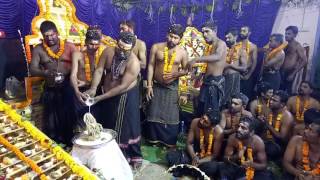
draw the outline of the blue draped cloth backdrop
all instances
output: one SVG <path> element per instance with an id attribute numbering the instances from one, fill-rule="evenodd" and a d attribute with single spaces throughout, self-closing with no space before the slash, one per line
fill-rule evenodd
<path id="1" fill-rule="evenodd" d="M 105 34 L 115 38 L 119 30 L 118 25 L 120 20 L 127 19 L 133 19 L 136 23 L 136 33 L 139 38 L 147 42 L 148 49 L 154 42 L 164 41 L 167 30 L 170 23 L 170 7 L 174 6 L 173 16 L 176 23 L 180 23 L 186 26 L 186 21 L 188 16 L 191 11 L 195 12 L 195 19 L 193 23 L 198 28 L 206 21 L 210 19 L 210 11 L 212 0 L 128 0 L 129 4 L 122 6 L 115 2 L 125 2 L 121 0 L 73 0 L 76 10 L 77 17 L 82 21 L 88 24 L 98 24 L 102 27 Z M 219 37 L 223 38 L 225 32 L 228 28 L 235 27 L 239 27 L 243 25 L 248 25 L 252 30 L 251 41 L 255 43 L 260 47 L 267 43 L 270 34 L 281 3 L 281 0 L 242 0 L 242 14 L 239 18 L 237 10 L 239 9 L 234 7 L 234 1 L 238 2 L 241 0 L 215 0 L 215 7 L 213 15 L 213 19 L 217 22 L 219 28 L 218 33 Z M 30 34 L 31 19 L 40 13 L 35 0 L 0 0 L 0 28 L 6 32 L 7 38 L 18 38 L 17 29 L 21 29 L 24 36 Z"/>

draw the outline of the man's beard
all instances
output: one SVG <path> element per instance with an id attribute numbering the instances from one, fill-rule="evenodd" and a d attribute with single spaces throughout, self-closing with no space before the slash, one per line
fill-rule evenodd
<path id="1" fill-rule="evenodd" d="M 244 35 L 240 34 L 239 37 L 240 40 L 244 40 L 248 38 L 248 35 Z"/>
<path id="2" fill-rule="evenodd" d="M 173 48 L 177 45 L 173 43 L 174 42 L 169 41 L 168 40 L 167 45 L 169 48 Z"/>
<path id="3" fill-rule="evenodd" d="M 230 48 L 236 43 L 232 41 L 226 41 L 226 45 Z"/>
<path id="4" fill-rule="evenodd" d="M 250 133 L 243 134 L 238 131 L 236 133 L 236 137 L 241 140 L 248 139 L 250 137 Z"/>
<path id="5" fill-rule="evenodd" d="M 127 60 L 129 56 L 128 55 L 128 54 L 124 52 L 119 50 L 116 55 L 117 59 L 121 61 L 126 60 Z"/>

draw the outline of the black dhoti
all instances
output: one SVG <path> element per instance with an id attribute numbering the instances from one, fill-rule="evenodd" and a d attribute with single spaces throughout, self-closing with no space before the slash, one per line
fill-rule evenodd
<path id="1" fill-rule="evenodd" d="M 267 71 L 265 70 L 262 75 L 262 79 L 261 77 L 262 82 L 266 82 L 270 84 L 274 91 L 275 90 L 279 90 L 281 81 L 281 76 L 279 71 L 277 70 L 271 70 Z"/>
<path id="2" fill-rule="evenodd" d="M 41 97 L 41 101 L 44 107 L 43 116 L 43 130 L 45 134 L 58 143 L 63 143 L 71 146 L 71 140 L 73 136 L 73 130 L 72 128 L 76 118 L 73 108 L 73 102 L 72 98 L 73 90 L 69 84 L 69 80 L 65 79 L 63 83 L 55 86 L 56 87 L 51 87 L 45 86 L 43 93 Z"/>
<path id="3" fill-rule="evenodd" d="M 229 74 L 224 75 L 225 79 L 225 91 L 224 89 L 225 94 L 224 98 L 223 105 L 227 106 L 229 102 L 230 104 L 231 98 L 232 96 L 240 93 L 240 73 L 236 72 L 235 73 Z"/>
<path id="4" fill-rule="evenodd" d="M 139 89 L 137 85 L 125 93 L 105 100 L 97 104 L 99 107 L 100 116 L 99 114 L 99 122 L 106 128 L 115 130 L 118 134 L 116 139 L 122 151 L 129 162 L 130 163 L 142 162 L 142 156 L 140 146 L 141 131 L 140 122 L 139 99 Z"/>

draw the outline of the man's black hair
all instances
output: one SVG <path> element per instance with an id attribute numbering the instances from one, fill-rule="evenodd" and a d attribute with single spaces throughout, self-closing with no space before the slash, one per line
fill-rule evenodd
<path id="1" fill-rule="evenodd" d="M 130 32 L 120 32 L 119 36 L 119 40 L 120 40 L 125 43 L 128 44 L 132 44 L 132 48 L 133 48 L 136 42 L 136 36 Z"/>
<path id="2" fill-rule="evenodd" d="M 299 31 L 297 26 L 289 26 L 284 30 L 286 31 L 290 30 L 296 35 L 297 35 Z"/>
<path id="3" fill-rule="evenodd" d="M 276 41 L 280 43 L 281 45 L 284 41 L 284 38 L 282 34 L 276 33 L 274 34 L 273 35 L 272 33 L 271 38 L 274 37 Z"/>
<path id="4" fill-rule="evenodd" d="M 273 95 L 275 96 L 279 96 L 280 98 L 280 102 L 284 104 L 286 104 L 288 100 L 289 96 L 288 93 L 282 90 L 278 90 L 274 92 Z"/>
<path id="5" fill-rule="evenodd" d="M 168 32 L 169 33 L 171 33 L 177 35 L 178 35 L 181 39 L 185 30 L 182 25 L 178 24 L 174 24 L 170 26 Z"/>
<path id="6" fill-rule="evenodd" d="M 205 22 L 202 26 L 203 29 L 205 27 L 210 29 L 216 32 L 217 32 L 217 25 L 212 21 L 209 21 Z"/>
<path id="7" fill-rule="evenodd" d="M 51 21 L 47 21 L 49 20 L 42 22 L 40 26 L 40 32 L 43 34 L 48 31 L 51 30 L 56 31 L 54 32 L 58 32 L 56 25 Z"/>

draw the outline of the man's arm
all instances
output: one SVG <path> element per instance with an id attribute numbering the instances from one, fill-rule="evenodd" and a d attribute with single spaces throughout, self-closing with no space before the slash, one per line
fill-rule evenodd
<path id="1" fill-rule="evenodd" d="M 223 140 L 224 137 L 222 128 L 218 125 L 215 128 L 215 133 L 216 137 L 214 139 L 214 145 L 212 158 L 215 159 L 218 157 L 219 157 L 220 153 L 221 147 Z"/>
<path id="2" fill-rule="evenodd" d="M 225 129 L 226 125 L 226 121 L 225 110 L 221 112 L 221 120 L 219 124 L 222 129 Z"/>
<path id="3" fill-rule="evenodd" d="M 250 59 L 252 64 L 251 65 L 249 69 L 248 70 L 247 74 L 245 76 L 249 77 L 247 78 L 251 77 L 252 74 L 255 70 L 257 63 L 257 59 L 258 53 L 257 46 L 253 44 L 252 45 L 252 50 L 250 54 Z"/>
<path id="4" fill-rule="evenodd" d="M 32 76 L 46 77 L 47 76 L 49 72 L 41 69 L 40 66 L 41 57 L 40 56 L 39 46 L 37 46 L 37 47 L 33 49 L 32 56 L 31 64 L 30 65 L 30 72 Z"/>
<path id="5" fill-rule="evenodd" d="M 187 66 L 188 60 L 188 56 L 187 51 L 183 49 L 182 53 L 183 52 L 181 64 L 182 69 L 179 71 L 179 76 L 177 77 L 180 77 L 186 75 L 188 73 Z"/>
<path id="6" fill-rule="evenodd" d="M 257 153 L 257 161 L 253 161 L 252 166 L 255 170 L 262 170 L 266 169 L 267 165 L 267 157 L 266 155 L 264 142 L 260 139 L 258 143 L 256 144 L 257 148 L 256 151 L 257 151 L 256 155 Z"/>
<path id="7" fill-rule="evenodd" d="M 270 68 L 279 63 L 280 61 L 281 63 L 280 62 L 281 66 L 284 60 L 285 56 L 284 52 L 280 52 L 282 53 L 279 53 L 273 58 L 269 60 L 266 60 L 264 66 L 266 68 Z"/>
<path id="8" fill-rule="evenodd" d="M 153 84 L 152 82 L 154 73 L 155 63 L 155 58 L 157 49 L 157 45 L 153 45 L 151 49 L 149 62 L 148 67 L 147 82 L 148 89 L 150 86 L 151 88 Z"/>
<path id="9" fill-rule="evenodd" d="M 257 116 L 256 111 L 257 101 L 255 100 L 251 102 L 250 105 L 250 111 L 255 118 Z"/>
<path id="10" fill-rule="evenodd" d="M 196 156 L 197 156 L 194 150 L 193 144 L 195 136 L 194 133 L 194 129 L 196 128 L 197 122 L 196 124 L 197 120 L 198 119 L 194 119 L 191 124 L 191 126 L 188 133 L 187 142 L 187 149 L 188 153 L 193 160 Z"/>
<path id="11" fill-rule="evenodd" d="M 224 42 L 219 40 L 219 44 L 218 42 L 217 48 L 214 54 L 207 56 L 200 57 L 193 59 L 198 63 L 207 62 L 211 62 L 218 61 L 222 59 L 224 54 L 225 54 L 227 46 L 226 45 Z"/>
<path id="12" fill-rule="evenodd" d="M 75 91 L 75 92 L 79 92 L 78 83 L 78 76 L 77 78 L 78 70 L 78 62 L 82 55 L 81 52 L 76 51 L 72 53 L 72 65 L 70 79 L 71 85 Z"/>
<path id="13" fill-rule="evenodd" d="M 236 140 L 234 136 L 235 135 L 230 135 L 232 136 L 229 136 L 226 148 L 224 153 L 224 157 L 225 161 L 230 162 L 237 162 L 239 159 L 238 155 L 235 153 L 234 152 L 234 144 Z"/>
<path id="14" fill-rule="evenodd" d="M 242 73 L 246 72 L 247 68 L 247 58 L 248 58 L 244 50 L 242 48 L 240 51 L 239 64 L 237 65 L 232 64 L 228 64 L 228 66 L 226 66 L 240 72 L 241 73 Z"/>
<path id="15" fill-rule="evenodd" d="M 301 174 L 302 174 L 302 172 L 293 166 L 294 157 L 296 157 L 296 148 L 297 140 L 301 137 L 297 136 L 294 136 L 289 142 L 289 144 L 287 146 L 285 153 L 284 152 L 283 165 L 284 167 L 287 172 L 297 177 Z"/>
<path id="16" fill-rule="evenodd" d="M 97 97 L 98 102 L 99 101 L 115 96 L 123 93 L 127 91 L 129 87 L 137 78 L 139 74 L 140 70 L 140 63 L 138 59 L 134 60 L 135 59 L 132 59 L 130 64 L 127 64 L 125 72 L 121 80 L 121 83 L 100 96 Z M 137 58 L 132 52 L 131 58 Z"/>
<path id="17" fill-rule="evenodd" d="M 91 84 L 91 88 L 89 89 L 93 90 L 96 90 L 100 82 L 104 71 L 105 65 L 109 56 L 107 55 L 109 54 L 111 49 L 109 48 L 105 48 L 105 49 L 101 55 L 99 61 L 99 62 L 96 69 L 95 70 Z"/>
<path id="18" fill-rule="evenodd" d="M 287 110 L 291 112 L 293 112 L 293 105 L 295 101 L 294 102 L 294 97 L 290 97 L 287 102 L 287 106 L 286 104 L 287 108 Z"/>
<path id="19" fill-rule="evenodd" d="M 140 62 L 140 65 L 141 69 L 145 69 L 146 67 L 146 46 L 145 42 L 141 41 L 141 45 L 139 47 L 138 54 L 138 58 Z"/>

